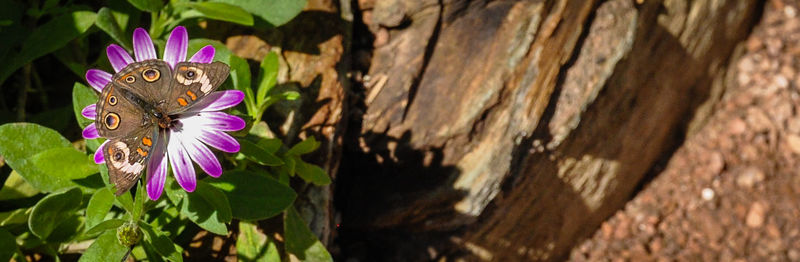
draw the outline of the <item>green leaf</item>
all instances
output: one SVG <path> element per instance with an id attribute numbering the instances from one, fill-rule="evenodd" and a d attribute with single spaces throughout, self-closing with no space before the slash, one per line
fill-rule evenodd
<path id="1" fill-rule="evenodd" d="M 306 154 L 312 152 L 318 148 L 320 144 L 313 136 L 311 136 L 306 139 L 294 145 L 286 154 L 287 155 L 301 155 Z"/>
<path id="2" fill-rule="evenodd" d="M 133 211 L 131 214 L 134 220 L 139 220 L 143 214 L 144 210 L 144 205 L 147 198 L 145 195 L 144 188 L 143 184 L 139 184 L 136 189 L 136 194 L 134 198 L 134 202 Z"/>
<path id="3" fill-rule="evenodd" d="M 251 86 L 251 75 L 249 65 L 246 60 L 234 55 L 230 55 L 230 64 L 231 69 L 230 76 L 233 83 L 234 89 L 242 91 L 245 93 L 244 102 L 250 116 L 254 118 L 256 108 L 254 95 Z"/>
<path id="4" fill-rule="evenodd" d="M 12 256 L 19 251 L 19 249 L 16 243 L 16 238 L 9 232 L 5 229 L 0 228 L 0 261 L 11 261 Z"/>
<path id="5" fill-rule="evenodd" d="M 78 123 L 81 128 L 84 128 L 88 125 L 94 122 L 94 120 L 88 119 L 82 116 L 81 112 L 86 106 L 97 103 L 98 97 L 94 90 L 94 89 L 80 83 L 76 82 L 73 87 L 72 100 L 74 113 Z"/>
<path id="6" fill-rule="evenodd" d="M 279 68 L 279 63 L 278 54 L 275 52 L 269 52 L 263 59 L 260 65 L 259 83 L 257 91 L 256 101 L 259 106 L 264 103 L 268 93 L 274 86 L 277 80 L 277 76 Z"/>
<path id="7" fill-rule="evenodd" d="M 289 187 L 278 182 L 271 178 L 255 174 L 248 171 L 230 171 L 224 173 L 220 178 L 203 180 L 213 186 L 218 188 L 224 192 L 228 199 L 230 204 L 233 217 L 243 220 L 259 220 L 271 217 L 276 215 L 291 205 L 296 197 L 296 193 Z"/>
<path id="8" fill-rule="evenodd" d="M 102 7 L 97 13 L 97 17 L 95 21 L 95 25 L 99 28 L 105 32 L 124 48 L 127 50 L 132 50 L 131 46 L 130 36 L 125 34 L 124 29 L 123 31 L 114 16 L 112 10 L 106 7 Z"/>
<path id="9" fill-rule="evenodd" d="M 84 153 L 70 147 L 64 148 L 53 148 L 32 156 L 29 160 L 37 169 L 52 177 L 58 177 L 68 179 L 79 179 L 84 178 L 99 172 L 98 167 L 91 158 Z"/>
<path id="10" fill-rule="evenodd" d="M 306 4 L 306 0 L 215 0 L 215 2 L 224 2 L 239 6 L 275 26 L 279 26 L 284 24 L 289 21 L 301 12 L 303 8 Z"/>
<path id="11" fill-rule="evenodd" d="M 228 200 L 224 192 L 217 188 L 201 180 L 197 182 L 197 187 L 194 193 L 198 194 L 210 204 L 217 212 L 217 216 L 220 221 L 226 223 L 231 222 L 232 218 L 232 213 L 230 205 Z"/>
<path id="12" fill-rule="evenodd" d="M 163 1 L 159 0 L 128 0 L 128 2 L 132 4 L 135 7 L 140 10 L 154 13 L 158 12 L 163 6 Z"/>
<path id="13" fill-rule="evenodd" d="M 224 211 L 217 210 L 215 204 L 219 204 L 217 201 L 211 202 L 199 194 L 189 193 L 182 190 L 176 190 L 179 194 L 183 194 L 182 200 L 180 206 L 180 213 L 188 218 L 202 228 L 210 232 L 220 235 L 227 235 L 227 227 L 224 223 Z M 197 181 L 199 188 L 202 181 Z"/>
<path id="14" fill-rule="evenodd" d="M 314 184 L 319 186 L 323 186 L 327 185 L 331 183 L 331 179 L 322 168 L 316 165 L 307 163 L 299 159 L 296 159 L 296 165 L 295 170 L 297 175 L 306 181 Z"/>
<path id="15" fill-rule="evenodd" d="M 145 234 L 144 241 L 150 246 L 154 247 L 155 251 L 162 255 L 164 257 L 171 261 L 179 262 L 183 259 L 181 255 L 183 251 L 181 247 L 177 245 L 168 237 L 162 232 L 148 224 L 140 220 L 139 225 Z"/>
<path id="16" fill-rule="evenodd" d="M 249 141 L 243 139 L 239 139 L 240 148 L 240 152 L 244 155 L 249 159 L 259 164 L 269 166 L 279 166 L 284 164 L 282 160 L 276 156 L 260 146 Z"/>
<path id="17" fill-rule="evenodd" d="M 6 180 L 3 186 L 0 190 L 0 201 L 5 200 L 24 198 L 30 197 L 35 195 L 40 192 L 30 184 L 25 181 L 16 171 L 12 170 L 9 176 Z"/>
<path id="18" fill-rule="evenodd" d="M 33 30 L 29 36 L 23 41 L 21 50 L 16 55 L 11 57 L 10 61 L 6 61 L 4 66 L 0 68 L 0 84 L 3 83 L 8 76 L 19 68 L 39 57 L 57 50 L 82 34 L 94 23 L 96 17 L 95 13 L 88 11 L 75 11 L 57 17 Z"/>
<path id="19" fill-rule="evenodd" d="M 121 261 L 128 251 L 128 248 L 120 244 L 117 239 L 115 230 L 105 232 L 96 239 L 83 254 L 78 261 L 85 261 L 89 262 L 100 261 Z"/>
<path id="20" fill-rule="evenodd" d="M 31 208 L 20 208 L 22 209 L 17 209 L 13 211 L 0 213 L 0 226 L 6 226 L 14 224 L 20 224 L 27 223 L 29 215 Z"/>
<path id="21" fill-rule="evenodd" d="M 274 262 L 280 262 L 280 256 L 277 250 L 275 243 L 269 239 L 266 235 L 258 231 L 257 225 L 251 222 L 241 221 L 239 223 L 239 234 L 237 238 L 236 246 L 237 256 L 240 261 Z"/>
<path id="22" fill-rule="evenodd" d="M 76 185 L 67 179 L 59 176 L 53 176 L 38 169 L 30 159 L 33 155 L 50 149 L 57 148 L 71 147 L 70 143 L 54 130 L 39 125 L 27 123 L 11 123 L 0 126 L 0 154 L 4 157 L 6 162 L 10 167 L 18 172 L 25 180 L 39 190 L 46 192 L 50 192 Z"/>
<path id="23" fill-rule="evenodd" d="M 115 229 L 123 225 L 126 221 L 121 219 L 111 219 L 104 221 L 92 227 L 87 231 L 83 235 L 89 236 L 93 236 L 104 232 L 108 230 Z M 116 230 L 112 231 L 116 232 Z"/>
<path id="24" fill-rule="evenodd" d="M 112 192 L 107 188 L 101 188 L 94 193 L 90 199 L 88 205 L 86 209 L 86 228 L 92 228 L 102 222 L 105 218 L 111 209 L 113 205 L 114 200 L 114 196 Z"/>
<path id="25" fill-rule="evenodd" d="M 28 221 L 28 225 L 32 233 L 41 239 L 46 239 L 64 220 L 64 218 L 69 216 L 75 212 L 80 206 L 82 198 L 81 190 L 77 188 L 73 188 L 63 192 L 53 193 L 41 199 L 33 208 Z"/>
<path id="26" fill-rule="evenodd" d="M 196 10 L 203 14 L 206 17 L 211 19 L 230 22 L 249 26 L 253 25 L 253 16 L 245 10 L 238 6 L 225 3 L 215 2 L 201 2 L 199 3 L 193 3 L 191 6 Z"/>
<path id="27" fill-rule="evenodd" d="M 294 255 L 301 261 L 333 261 L 331 256 L 322 244 L 311 231 L 304 220 L 299 215 L 295 209 L 292 207 L 287 209 L 284 218 L 285 246 L 286 252 Z"/>

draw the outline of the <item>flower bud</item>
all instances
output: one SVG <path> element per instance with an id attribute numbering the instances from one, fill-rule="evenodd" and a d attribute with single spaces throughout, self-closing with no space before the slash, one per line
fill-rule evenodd
<path id="1" fill-rule="evenodd" d="M 137 224 L 133 220 L 125 223 L 121 226 L 117 228 L 117 237 L 121 245 L 128 247 L 131 247 L 135 245 L 140 241 L 142 237 L 142 233 Z"/>

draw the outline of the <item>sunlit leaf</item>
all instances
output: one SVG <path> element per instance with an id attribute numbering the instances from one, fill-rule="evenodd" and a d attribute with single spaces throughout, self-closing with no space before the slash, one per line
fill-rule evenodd
<path id="1" fill-rule="evenodd" d="M 316 185 L 321 186 L 327 185 L 331 183 L 331 179 L 324 170 L 320 167 L 316 165 L 307 163 L 301 160 L 296 159 L 296 165 L 295 170 L 297 175 L 306 181 L 312 183 Z"/>
<path id="2" fill-rule="evenodd" d="M 108 230 L 115 229 L 121 226 L 125 223 L 125 220 L 119 219 L 110 219 L 105 221 L 104 221 L 92 227 L 87 231 L 86 231 L 85 235 L 89 236 L 93 236 L 99 234 Z M 116 232 L 116 229 L 112 231 Z"/>
<path id="3" fill-rule="evenodd" d="M 87 177 L 98 172 L 98 167 L 88 155 L 75 149 L 70 147 L 64 148 L 56 148 L 50 149 L 32 156 L 29 160 L 37 169 L 53 177 L 59 177 L 67 179 L 78 179 Z"/>
<path id="4" fill-rule="evenodd" d="M 35 195 L 40 192 L 21 177 L 17 172 L 12 170 L 12 171 L 6 180 L 3 186 L 0 190 L 0 200 L 4 200 L 24 198 L 30 197 Z"/>
<path id="5" fill-rule="evenodd" d="M 286 154 L 289 155 L 301 155 L 306 154 L 312 152 L 318 148 L 320 144 L 313 136 L 311 136 L 306 139 L 294 145 Z"/>
<path id="6" fill-rule="evenodd" d="M 284 164 L 282 160 L 276 156 L 260 146 L 244 139 L 239 139 L 240 148 L 240 152 L 244 155 L 249 159 L 257 163 L 262 165 L 273 166 L 278 166 Z"/>
<path id="7" fill-rule="evenodd" d="M 295 256 L 301 261 L 333 261 L 331 256 L 320 241 L 317 238 L 309 228 L 305 221 L 300 216 L 295 209 L 292 207 L 287 209 L 284 218 L 285 248 L 286 252 Z"/>
<path id="8" fill-rule="evenodd" d="M 260 65 L 259 79 L 256 100 L 257 104 L 261 105 L 266 98 L 268 93 L 274 86 L 277 80 L 277 76 L 279 68 L 279 61 L 277 53 L 273 52 L 269 52 L 263 59 Z"/>
<path id="9" fill-rule="evenodd" d="M 239 224 L 239 233 L 236 244 L 237 256 L 240 261 L 274 262 L 280 262 L 280 255 L 274 242 L 261 232 L 259 232 L 255 223 L 245 221 L 241 221 Z"/>
<path id="10" fill-rule="evenodd" d="M 216 2 L 224 2 L 239 6 L 275 26 L 279 26 L 284 24 L 289 21 L 300 13 L 306 4 L 306 0 L 213 0 Z"/>
<path id="11" fill-rule="evenodd" d="M 105 32 L 124 48 L 127 50 L 131 50 L 132 45 L 131 44 L 130 36 L 125 34 L 114 15 L 112 10 L 106 7 L 102 7 L 97 13 L 97 17 L 95 21 L 95 25 L 99 28 Z"/>
<path id="12" fill-rule="evenodd" d="M 103 221 L 109 212 L 113 205 L 114 200 L 114 196 L 112 192 L 107 188 L 101 188 L 94 193 L 90 199 L 86 211 L 86 227 L 91 228 Z"/>
<path id="13" fill-rule="evenodd" d="M 31 159 L 34 155 L 49 149 L 71 147 L 71 143 L 54 130 L 36 124 L 24 123 L 12 123 L 0 125 L 0 154 L 4 157 L 6 162 L 10 167 L 18 172 L 25 180 L 39 190 L 47 192 L 50 192 L 76 185 L 64 177 L 56 176 L 46 173 L 36 167 Z"/>
<path id="14" fill-rule="evenodd" d="M 120 244 L 117 239 L 115 230 L 108 230 L 98 237 L 80 257 L 79 261 L 93 262 L 96 261 L 121 261 L 124 256 L 128 252 L 128 248 Z"/>
<path id="15" fill-rule="evenodd" d="M 253 16 L 245 10 L 238 6 L 219 2 L 200 2 L 191 4 L 193 8 L 201 13 L 206 17 L 211 19 L 230 22 L 249 26 L 253 25 Z"/>

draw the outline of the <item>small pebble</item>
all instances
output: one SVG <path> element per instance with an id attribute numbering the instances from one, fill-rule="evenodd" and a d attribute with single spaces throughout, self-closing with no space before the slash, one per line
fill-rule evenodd
<path id="1" fill-rule="evenodd" d="M 707 201 L 709 201 L 713 199 L 715 195 L 715 191 L 709 188 L 704 188 L 701 193 L 703 199 Z"/>

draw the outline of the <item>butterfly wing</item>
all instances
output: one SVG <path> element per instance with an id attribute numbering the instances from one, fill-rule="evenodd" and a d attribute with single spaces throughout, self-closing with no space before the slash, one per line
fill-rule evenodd
<path id="1" fill-rule="evenodd" d="M 109 182 L 116 186 L 116 195 L 120 195 L 129 190 L 140 178 L 150 156 L 151 150 L 158 141 L 157 128 L 151 127 L 149 128 L 139 129 L 124 137 L 116 138 L 110 140 L 103 149 L 103 154 L 109 170 Z"/>
<path id="2" fill-rule="evenodd" d="M 112 77 L 113 83 L 117 86 L 124 88 L 142 98 L 151 105 L 155 105 L 165 102 L 168 94 L 167 91 L 172 81 L 172 70 L 168 63 L 161 60 L 152 59 L 139 62 L 132 63 L 121 70 Z"/>
<path id="3" fill-rule="evenodd" d="M 208 94 L 214 91 L 227 79 L 230 69 L 226 64 L 220 62 L 206 63 L 181 62 L 176 65 L 172 75 L 173 79 L 166 94 L 167 100 L 162 106 L 163 111 L 169 113 L 170 115 L 180 113 L 185 111 Z"/>
<path id="4" fill-rule="evenodd" d="M 96 127 L 100 136 L 111 139 L 123 137 L 136 130 L 145 129 L 153 125 L 153 119 L 148 114 L 142 105 L 145 104 L 142 98 L 129 91 L 123 87 L 110 83 L 104 88 L 96 107 L 97 116 L 95 120 Z"/>

